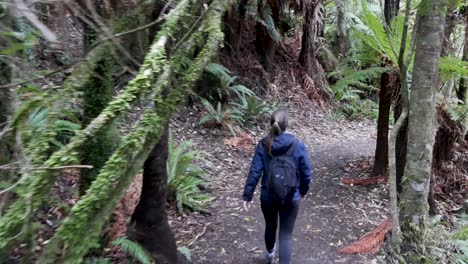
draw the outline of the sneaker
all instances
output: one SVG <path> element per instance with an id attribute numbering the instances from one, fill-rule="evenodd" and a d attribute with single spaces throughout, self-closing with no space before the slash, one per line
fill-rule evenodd
<path id="1" fill-rule="evenodd" d="M 273 264 L 275 260 L 275 248 L 273 248 L 273 251 L 271 253 L 267 251 L 266 250 L 265 256 L 266 254 L 266 258 L 267 264 Z"/>

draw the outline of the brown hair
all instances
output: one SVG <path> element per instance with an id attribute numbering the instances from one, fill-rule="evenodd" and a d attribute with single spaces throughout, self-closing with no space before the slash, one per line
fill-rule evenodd
<path id="1" fill-rule="evenodd" d="M 271 127 L 270 130 L 266 145 L 268 152 L 269 155 L 272 156 L 271 149 L 273 142 L 275 137 L 285 132 L 288 125 L 289 117 L 287 112 L 283 110 L 277 110 L 271 115 L 270 122 Z"/>

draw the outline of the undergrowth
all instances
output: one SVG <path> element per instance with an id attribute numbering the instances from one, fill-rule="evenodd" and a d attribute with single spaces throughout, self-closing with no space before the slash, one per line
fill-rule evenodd
<path id="1" fill-rule="evenodd" d="M 468 263 L 468 215 L 464 214 L 454 220 L 455 231 L 450 230 L 449 223 L 443 220 L 442 216 L 438 215 L 430 219 L 430 223 L 427 236 L 428 254 L 426 257 L 430 263 L 447 263 L 464 264 Z"/>

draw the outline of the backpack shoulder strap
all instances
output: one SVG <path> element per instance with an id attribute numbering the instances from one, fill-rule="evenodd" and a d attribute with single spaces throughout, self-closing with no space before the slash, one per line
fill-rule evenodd
<path id="1" fill-rule="evenodd" d="M 296 138 L 293 143 L 291 145 L 286 153 L 286 155 L 291 156 L 293 153 L 297 144 L 298 140 Z"/>

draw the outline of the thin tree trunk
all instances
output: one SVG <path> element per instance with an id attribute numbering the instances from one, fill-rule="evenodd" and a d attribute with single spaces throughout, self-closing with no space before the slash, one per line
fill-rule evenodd
<path id="1" fill-rule="evenodd" d="M 460 81 L 459 89 L 457 91 L 457 96 L 459 100 L 465 104 L 467 103 L 467 99 L 468 93 L 467 94 L 468 88 L 468 80 L 462 78 Z M 465 11 L 465 29 L 464 40 L 463 57 L 463 61 L 468 61 L 468 11 Z"/>
<path id="2" fill-rule="evenodd" d="M 447 56 L 453 52 L 453 48 L 450 41 L 450 37 L 452 34 L 456 24 L 456 14 L 454 9 L 450 8 L 447 13 L 446 17 L 446 21 L 445 23 L 443 39 L 442 50 L 441 55 L 442 57 Z"/>
<path id="3" fill-rule="evenodd" d="M 337 9 L 337 23 L 336 42 L 338 50 L 337 54 L 339 59 L 345 57 L 348 51 L 349 47 L 349 41 L 346 29 L 345 28 L 345 16 L 346 12 L 345 7 L 343 0 L 335 0 L 335 2 Z"/>
<path id="4" fill-rule="evenodd" d="M 166 125 L 164 132 L 159 142 L 154 148 L 144 164 L 143 181 L 142 191 L 140 200 L 132 216 L 130 225 L 129 236 L 132 240 L 136 241 L 149 251 L 157 263 L 168 264 L 177 264 L 177 248 L 174 236 L 168 223 L 166 208 L 167 164 L 168 152 L 168 126 Z"/>
<path id="5" fill-rule="evenodd" d="M 386 175 L 388 168 L 388 145 L 389 125 L 389 121 L 391 105 L 394 93 L 399 83 L 399 72 L 386 72 L 382 74 L 381 81 L 379 97 L 379 112 L 377 128 L 377 138 L 375 154 L 375 160 L 373 169 L 370 176 L 377 176 Z"/>
<path id="6" fill-rule="evenodd" d="M 418 11 L 420 22 L 417 34 L 416 54 L 414 64 L 413 79 L 409 109 L 409 118 L 407 158 L 404 176 L 405 184 L 401 195 L 400 204 L 402 236 L 402 254 L 409 263 L 422 263 L 425 261 L 420 257 L 425 254 L 426 224 L 428 213 L 428 198 L 430 182 L 432 171 L 432 148 L 434 141 L 435 111 L 435 86 L 438 76 L 438 66 L 442 44 L 444 23 L 447 3 L 443 0 L 424 0 Z"/>
<path id="7" fill-rule="evenodd" d="M 389 160 L 388 155 L 388 145 L 389 125 L 390 111 L 393 94 L 401 89 L 397 89 L 399 82 L 398 72 L 387 72 L 382 74 L 379 97 L 379 112 L 377 130 L 377 140 L 376 144 L 374 165 L 371 176 L 377 176 L 387 174 Z M 392 19 L 397 15 L 399 6 L 399 1 L 391 0 L 385 0 L 384 11 L 387 25 L 390 27 Z"/>

